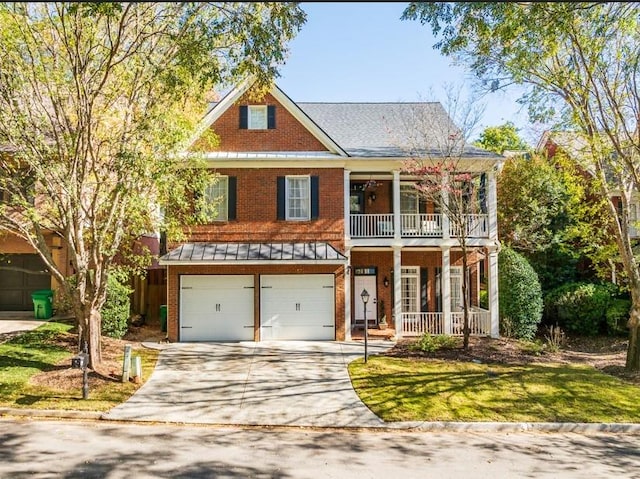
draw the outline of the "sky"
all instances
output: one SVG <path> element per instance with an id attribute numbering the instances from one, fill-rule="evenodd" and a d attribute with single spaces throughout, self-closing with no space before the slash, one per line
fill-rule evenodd
<path id="1" fill-rule="evenodd" d="M 478 97 L 473 91 L 471 75 L 461 66 L 457 66 L 432 46 L 436 41 L 429 27 L 417 21 L 399 20 L 407 3 L 380 2 L 302 2 L 301 7 L 307 14 L 307 21 L 298 35 L 289 45 L 289 56 L 280 71 L 281 77 L 275 81 L 281 89 L 296 102 L 371 102 L 440 101 L 446 103 L 445 85 L 450 84 L 461 86 L 471 100 Z M 484 105 L 484 113 L 471 138 L 475 139 L 485 127 L 501 125 L 510 120 L 518 127 L 520 136 L 533 146 L 540 136 L 540 129 L 529 124 L 526 109 L 516 103 L 517 93 L 496 92 L 484 97 L 479 101 Z"/>

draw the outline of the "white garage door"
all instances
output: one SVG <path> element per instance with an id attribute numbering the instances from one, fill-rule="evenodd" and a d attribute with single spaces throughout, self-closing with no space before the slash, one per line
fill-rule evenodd
<path id="1" fill-rule="evenodd" d="M 319 274 L 315 275 L 261 275 L 261 340 L 335 340 L 334 289 L 334 276 L 330 274 Z"/>
<path id="2" fill-rule="evenodd" d="M 180 341 L 254 341 L 254 280 L 252 275 L 186 275 L 181 277 L 181 284 Z"/>

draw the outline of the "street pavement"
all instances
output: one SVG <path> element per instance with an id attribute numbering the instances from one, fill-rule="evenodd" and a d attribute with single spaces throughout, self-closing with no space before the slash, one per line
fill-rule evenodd
<path id="1" fill-rule="evenodd" d="M 640 478 L 640 437 L 632 435 L 601 434 L 589 435 L 536 433 L 438 433 L 331 429 L 231 427 L 134 423 L 16 420 L 0 419 L 0 477 L 16 479 L 167 478 L 344 478 L 355 479 L 366 478 L 511 479 L 516 478 L 563 479 Z"/>
<path id="2" fill-rule="evenodd" d="M 176 343 L 161 352 L 157 366 L 149 379 L 129 400 L 106 413 L 104 419 L 119 420 L 238 425 L 300 426 L 325 427 L 380 427 L 385 424 L 362 403 L 353 389 L 347 369 L 348 362 L 363 356 L 363 343 L 342 342 L 281 341 L 231 343 Z M 369 354 L 381 352 L 391 347 L 391 342 L 373 342 L 369 344 Z"/>

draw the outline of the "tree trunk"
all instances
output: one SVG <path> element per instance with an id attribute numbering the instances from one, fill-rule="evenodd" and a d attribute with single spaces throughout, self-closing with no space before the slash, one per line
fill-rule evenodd
<path id="1" fill-rule="evenodd" d="M 640 345 L 639 341 L 640 325 L 640 306 L 634 300 L 630 313 L 630 318 L 628 324 L 630 332 L 629 333 L 629 344 L 627 350 L 626 369 L 632 371 L 640 371 Z"/>
<path id="2" fill-rule="evenodd" d="M 89 366 L 92 370 L 97 371 L 102 363 L 101 346 L 101 313 L 97 310 L 93 309 L 87 310 L 80 308 L 76 308 L 76 313 L 78 328 L 78 352 L 82 351 L 84 343 L 88 344 L 89 362 Z"/>
<path id="3" fill-rule="evenodd" d="M 462 285 L 463 307 L 463 350 L 467 352 L 469 348 L 470 332 L 470 328 L 469 311 L 470 307 L 469 303 L 468 294 L 467 267 L 468 268 L 467 248 L 463 240 L 462 251 L 462 260 L 463 264 L 462 269 Z"/>

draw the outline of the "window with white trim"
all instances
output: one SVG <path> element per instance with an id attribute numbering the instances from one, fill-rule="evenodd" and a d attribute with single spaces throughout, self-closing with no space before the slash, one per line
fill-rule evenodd
<path id="1" fill-rule="evenodd" d="M 205 189 L 205 197 L 206 205 L 205 216 L 208 221 L 228 221 L 228 176 L 218 176 L 215 181 L 209 184 Z"/>
<path id="2" fill-rule="evenodd" d="M 286 187 L 285 191 L 286 197 L 286 220 L 310 220 L 310 176 L 286 176 Z"/>
<path id="3" fill-rule="evenodd" d="M 266 105 L 252 105 L 248 107 L 247 129 L 259 130 L 268 129 L 268 110 Z"/>
<path id="4" fill-rule="evenodd" d="M 420 293 L 419 289 L 420 285 L 420 267 L 401 267 L 401 284 L 402 312 L 420 312 Z"/>

